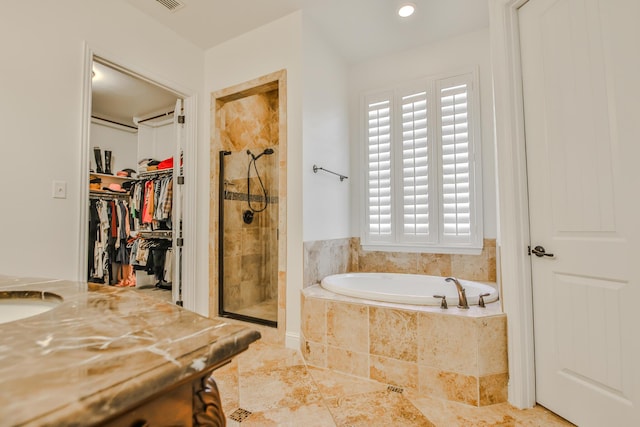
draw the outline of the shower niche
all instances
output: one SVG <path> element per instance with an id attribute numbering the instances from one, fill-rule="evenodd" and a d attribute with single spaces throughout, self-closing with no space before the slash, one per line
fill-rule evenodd
<path id="1" fill-rule="evenodd" d="M 280 171 L 283 158 L 282 134 L 284 130 L 282 112 L 282 79 L 269 80 L 269 75 L 261 79 L 214 94 L 215 116 L 215 139 L 212 145 L 212 164 L 217 156 L 217 182 L 218 195 L 217 218 L 218 243 L 217 248 L 218 259 L 217 290 L 219 316 L 233 318 L 274 327 L 278 327 L 280 289 L 284 284 L 279 282 L 279 255 L 284 247 L 279 241 L 283 212 L 280 194 L 284 184 Z"/>

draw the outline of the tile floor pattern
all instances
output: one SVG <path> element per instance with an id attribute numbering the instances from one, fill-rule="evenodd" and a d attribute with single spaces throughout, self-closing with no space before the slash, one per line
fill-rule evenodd
<path id="1" fill-rule="evenodd" d="M 126 287 L 123 289 L 129 289 L 137 291 L 135 292 L 140 292 L 162 300 L 166 302 L 172 303 L 172 291 L 155 287 L 156 286 L 145 286 L 143 287 Z M 90 282 L 88 283 L 107 286 L 105 284 L 97 282 Z"/>
<path id="2" fill-rule="evenodd" d="M 166 302 L 172 303 L 172 291 L 154 287 L 144 287 L 140 288 L 135 288 L 136 292 L 141 292 L 150 296 L 161 299 Z"/>
<path id="3" fill-rule="evenodd" d="M 306 365 L 299 352 L 258 341 L 227 365 L 215 371 L 214 376 L 220 389 L 224 409 L 229 427 L 298 426 L 313 427 L 338 426 L 342 427 L 409 426 L 465 427 L 470 426 L 530 426 L 551 427 L 572 425 L 544 408 L 538 407 L 526 410 L 518 410 L 506 403 L 479 408 L 435 398 L 419 396 L 413 390 L 405 390 L 400 393 L 388 385 Z"/>
<path id="4" fill-rule="evenodd" d="M 278 304 L 276 299 L 270 299 L 254 305 L 248 307 L 244 307 L 230 311 L 234 313 L 261 319 L 273 321 L 277 321 L 277 312 Z"/>

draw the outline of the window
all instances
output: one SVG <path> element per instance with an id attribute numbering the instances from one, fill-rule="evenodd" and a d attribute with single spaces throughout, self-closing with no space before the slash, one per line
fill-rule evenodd
<path id="1" fill-rule="evenodd" d="M 363 232 L 363 245 L 369 249 L 450 253 L 478 253 L 482 247 L 482 224 L 479 119 L 476 71 L 434 79 L 425 79 L 410 85 L 364 95 L 365 151 L 365 226 Z"/>

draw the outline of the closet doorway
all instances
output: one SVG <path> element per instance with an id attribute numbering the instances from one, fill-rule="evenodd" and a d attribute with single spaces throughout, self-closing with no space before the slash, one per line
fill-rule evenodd
<path id="1" fill-rule="evenodd" d="M 184 120 L 183 95 L 103 58 L 93 55 L 91 59 L 90 122 L 87 133 L 88 181 L 86 248 L 86 269 L 84 277 L 87 281 L 112 286 L 133 288 L 142 292 L 148 292 L 162 299 L 182 305 L 183 253 L 183 202 L 182 189 L 184 182 Z"/>

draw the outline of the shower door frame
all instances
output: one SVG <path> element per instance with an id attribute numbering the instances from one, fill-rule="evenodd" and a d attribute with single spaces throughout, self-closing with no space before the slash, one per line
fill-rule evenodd
<path id="1" fill-rule="evenodd" d="M 278 169 L 278 204 L 277 265 L 277 327 L 274 335 L 268 329 L 263 329 L 275 343 L 285 344 L 290 334 L 286 332 L 287 318 L 286 300 L 288 291 L 287 287 L 288 265 L 290 261 L 287 256 L 288 246 L 287 217 L 287 175 L 287 160 L 289 156 L 287 118 L 287 69 L 282 69 L 245 82 L 212 91 L 211 95 L 213 135 L 210 151 L 211 181 L 212 189 L 219 184 L 219 163 L 216 156 L 220 150 L 228 150 L 222 139 L 220 129 L 220 118 L 218 114 L 219 103 L 223 103 L 232 98 L 238 98 L 250 93 L 254 93 L 260 88 L 264 89 L 267 85 L 278 89 Z M 209 288 L 211 297 L 209 312 L 213 315 L 223 316 L 220 312 L 220 269 L 220 249 L 219 240 L 221 228 L 219 213 L 219 201 L 212 197 L 210 205 L 210 240 L 214 249 L 210 252 L 210 277 Z M 296 337 L 296 344 L 292 344 L 292 348 L 298 345 Z M 220 194 L 215 189 L 212 194 Z"/>
<path id="2" fill-rule="evenodd" d="M 221 150 L 219 153 L 219 173 L 218 216 L 219 222 L 218 245 L 218 270 L 219 274 L 218 283 L 218 310 L 219 316 L 254 323 L 277 328 L 279 322 L 246 315 L 225 310 L 224 307 L 224 242 L 224 204 L 225 200 L 224 169 L 224 157 L 233 153 L 231 151 Z M 265 203 L 269 202 L 265 199 Z"/>

